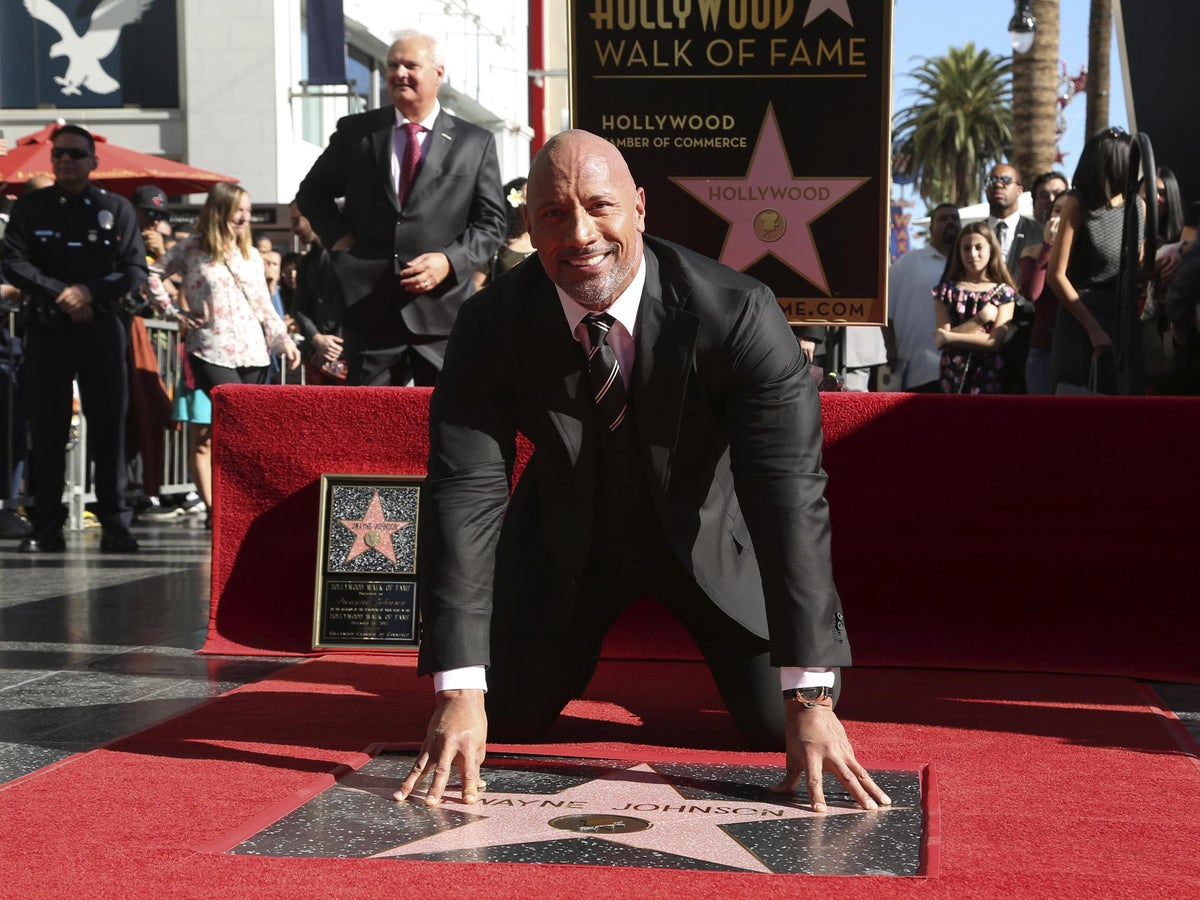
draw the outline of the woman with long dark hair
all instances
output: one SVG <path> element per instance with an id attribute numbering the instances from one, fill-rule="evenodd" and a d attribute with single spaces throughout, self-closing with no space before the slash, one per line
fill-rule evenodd
<path id="1" fill-rule="evenodd" d="M 1060 301 L 1051 352 L 1052 384 L 1056 389 L 1058 384 L 1089 385 L 1095 359 L 1096 389 L 1102 393 L 1117 393 L 1117 380 L 1113 342 L 1117 324 L 1118 302 L 1117 284 L 1123 248 L 1123 233 L 1131 138 L 1123 129 L 1111 128 L 1092 136 L 1084 146 L 1061 216 L 1058 235 L 1052 248 L 1046 280 Z"/>

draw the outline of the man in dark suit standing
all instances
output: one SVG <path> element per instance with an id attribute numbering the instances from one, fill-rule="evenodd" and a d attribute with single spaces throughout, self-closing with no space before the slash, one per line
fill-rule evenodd
<path id="1" fill-rule="evenodd" d="M 446 113 L 437 100 L 445 69 L 436 39 L 418 32 L 405 30 L 390 47 L 387 56 L 388 84 L 394 106 L 342 118 L 327 146 L 299 187 L 295 202 L 331 254 L 332 267 L 341 286 L 347 310 L 343 328 L 350 383 L 372 385 L 434 384 L 442 364 L 446 340 L 463 301 L 473 292 L 472 275 L 496 251 L 506 229 L 497 152 L 492 134 Z"/>
<path id="2" fill-rule="evenodd" d="M 1044 228 L 1037 220 L 1019 213 L 1019 200 L 1023 192 L 1020 175 L 1012 165 L 998 164 L 992 168 L 985 182 L 985 189 L 989 210 L 988 223 L 999 240 L 1007 268 L 1015 280 L 1019 279 L 1019 262 L 1022 251 L 1028 246 L 1038 246 L 1042 243 Z M 1004 361 L 1003 378 L 1004 394 L 1026 394 L 1024 374 L 1034 310 L 1027 298 L 1019 297 L 1010 328 L 1011 333 L 1002 349 Z"/>
<path id="3" fill-rule="evenodd" d="M 857 761 L 832 706 L 838 667 L 851 663 L 844 620 L 831 572 L 818 397 L 809 366 L 769 287 L 675 244 L 644 236 L 645 198 L 617 149 L 596 135 L 574 130 L 551 138 L 531 164 L 525 215 L 536 254 L 462 308 L 431 403 L 429 475 L 423 489 L 421 552 L 423 634 L 419 671 L 433 675 L 438 702 L 424 746 L 395 798 L 406 799 L 426 775 L 434 775 L 425 803 L 440 803 L 452 768 L 462 773 L 464 801 L 476 801 L 487 736 L 526 741 L 553 721 L 568 702 L 583 692 L 598 660 L 604 634 L 623 609 L 646 593 L 656 596 L 681 619 L 699 646 L 737 725 L 754 747 L 787 749 L 787 774 L 778 789 L 791 792 L 804 780 L 815 810 L 825 810 L 821 772 L 832 771 L 865 809 L 890 802 Z M 536 449 L 508 500 L 516 433 L 527 435 Z"/>

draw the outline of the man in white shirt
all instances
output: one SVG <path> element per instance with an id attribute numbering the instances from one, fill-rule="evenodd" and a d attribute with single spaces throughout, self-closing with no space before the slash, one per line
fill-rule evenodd
<path id="1" fill-rule="evenodd" d="M 1019 200 L 1023 191 L 1020 176 L 1015 168 L 1004 163 L 994 166 L 985 181 L 986 198 L 989 205 L 988 225 L 992 228 L 1000 242 L 1006 265 L 1011 275 L 1016 272 L 1021 251 L 1027 246 L 1042 243 L 1043 227 L 1036 219 L 1019 214 Z"/>
<path id="2" fill-rule="evenodd" d="M 889 272 L 888 303 L 889 331 L 893 348 L 893 369 L 902 371 L 902 389 L 911 392 L 939 393 L 940 353 L 933 341 L 936 325 L 932 290 L 940 280 L 946 264 L 946 260 L 961 227 L 958 208 L 952 203 L 940 203 L 932 212 L 926 245 L 906 254 L 893 263 Z"/>

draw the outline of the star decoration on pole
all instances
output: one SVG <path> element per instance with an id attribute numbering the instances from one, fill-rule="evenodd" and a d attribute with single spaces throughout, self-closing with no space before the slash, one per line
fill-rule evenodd
<path id="1" fill-rule="evenodd" d="M 751 822 L 776 822 L 792 819 L 863 813 L 858 807 L 832 808 L 818 815 L 781 795 L 779 801 L 688 799 L 648 764 L 642 763 L 552 794 L 486 793 L 477 804 L 454 807 L 473 816 L 461 825 L 378 852 L 372 858 L 428 858 L 433 855 L 513 845 L 586 838 L 691 859 L 740 870 L 767 873 L 773 870 L 722 826 Z M 424 796 L 415 792 L 408 802 L 422 804 Z M 440 808 L 447 808 L 452 801 L 447 797 Z"/>
<path id="2" fill-rule="evenodd" d="M 847 23 L 853 26 L 853 21 L 848 6 L 848 0 L 812 0 L 804 22 L 804 26 L 808 25 L 821 14 L 827 11 L 832 12 L 840 17 Z"/>
<path id="3" fill-rule="evenodd" d="M 392 541 L 392 537 L 396 532 L 409 525 L 409 521 L 390 521 L 386 519 L 378 491 L 375 491 L 365 513 L 361 519 L 340 519 L 340 524 L 347 528 L 355 537 L 354 543 L 347 554 L 344 564 L 371 550 L 378 552 L 393 562 L 397 562 Z"/>
<path id="4" fill-rule="evenodd" d="M 798 178 L 794 176 L 773 108 L 769 104 L 746 176 L 739 178 L 712 178 L 672 177 L 672 181 L 731 224 L 719 260 L 724 264 L 741 272 L 770 253 L 827 295 L 830 291 L 810 225 L 866 182 L 867 178 Z"/>

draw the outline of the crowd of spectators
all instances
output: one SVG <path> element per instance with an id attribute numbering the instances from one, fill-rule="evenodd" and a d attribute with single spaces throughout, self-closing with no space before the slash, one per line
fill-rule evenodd
<path id="1" fill-rule="evenodd" d="M 477 212 L 457 224 L 460 249 L 441 253 L 409 236 L 406 257 L 364 282 L 361 275 L 372 254 L 354 251 L 364 212 L 386 202 L 395 213 L 411 204 L 448 207 L 449 199 L 420 194 L 419 180 L 432 135 L 465 127 L 435 103 L 441 76 L 440 50 L 424 35 L 406 32 L 390 49 L 389 81 L 395 103 L 382 127 L 407 135 L 395 141 L 391 197 L 360 196 L 338 135 L 289 208 L 290 239 L 285 246 L 249 232 L 250 197 L 236 184 L 214 186 L 195 226 L 171 226 L 167 194 L 150 183 L 130 196 L 151 277 L 139 296 L 122 306 L 121 315 L 173 320 L 181 333 L 177 374 L 165 387 L 173 422 L 189 424 L 188 470 L 196 491 L 169 502 L 154 495 L 141 500 L 140 512 L 151 518 L 203 513 L 212 521 L 210 388 L 228 381 L 323 384 L 433 383 L 450 322 L 388 318 L 383 362 L 354 308 L 378 313 L 390 296 L 405 310 L 424 298 L 455 298 L 482 289 L 534 252 L 524 224 L 524 177 L 499 185 L 493 144 L 480 135 L 472 157 L 488 174 L 457 202 Z M 1063 384 L 1116 394 L 1113 345 L 1125 203 L 1155 204 L 1157 228 L 1153 274 L 1142 279 L 1139 302 L 1147 393 L 1200 394 L 1200 264 L 1176 176 L 1160 166 L 1153 191 L 1125 198 L 1131 138 L 1119 129 L 1109 129 L 1088 140 L 1073 178 L 1058 170 L 1040 174 L 1030 183 L 1033 217 L 1019 213 L 1024 177 L 1008 163 L 991 168 L 982 186 L 988 217 L 963 229 L 956 206 L 940 203 L 932 211 L 925 244 L 894 262 L 889 279 L 887 327 L 796 329 L 810 361 L 842 372 L 822 383 L 825 389 L 1052 394 Z M 20 383 L 25 323 L 20 289 L 0 279 L 4 314 L 0 335 L 0 395 L 4 432 L 0 445 L 0 537 L 28 537 L 31 525 L 16 512 L 20 498 L 31 494 L 26 456 L 27 424 Z M 330 253 L 304 210 L 316 210 L 337 250 Z M 374 117 L 342 120 L 338 132 L 379 126 Z M 53 179 L 42 177 L 24 186 L 27 193 L 53 186 Z M 0 198 L 0 229 L 14 198 Z M 333 193 L 345 189 L 347 198 L 329 206 Z M 410 139 L 406 123 L 424 123 Z M 877 378 L 885 362 L 889 378 Z"/>
<path id="2" fill-rule="evenodd" d="M 986 281 L 1014 285 L 1008 304 L 983 318 L 966 315 L 961 292 L 953 289 L 952 269 L 970 263 L 968 246 L 955 249 L 953 236 L 959 234 L 959 211 L 949 203 L 934 206 L 925 246 L 893 262 L 889 280 L 888 364 L 896 375 L 891 389 L 955 393 L 1064 394 L 1084 392 L 1107 394 L 1200 394 L 1200 333 L 1196 324 L 1200 285 L 1180 274 L 1200 269 L 1200 255 L 1195 250 L 1195 225 L 1187 226 L 1177 179 L 1169 167 L 1157 169 L 1156 199 L 1150 200 L 1143 184 L 1138 194 L 1127 198 L 1132 139 L 1122 128 L 1108 128 L 1088 140 L 1072 178 L 1057 170 L 1039 174 L 1031 183 L 1033 218 L 1020 215 L 1017 202 L 1024 190 L 1021 174 L 1008 164 L 994 166 L 983 184 L 989 212 L 976 228 L 1001 264 Z M 1124 263 L 1140 271 L 1139 294 L 1122 305 L 1118 282 L 1122 268 L 1128 204 L 1135 204 L 1134 227 L 1144 234 L 1146 203 L 1155 202 L 1157 228 L 1152 273 L 1146 274 L 1144 241 L 1139 257 Z M 1118 348 L 1118 313 L 1129 309 L 1124 346 Z M 943 377 L 935 388 L 929 378 L 935 352 L 940 356 Z M 964 366 L 993 374 L 980 380 L 960 377 Z M 964 355 L 961 333 L 966 329 L 977 343 Z M 937 315 L 937 328 L 923 327 Z"/>

